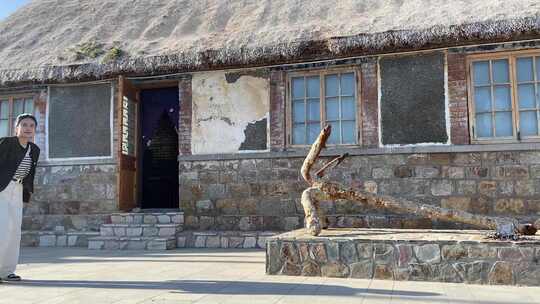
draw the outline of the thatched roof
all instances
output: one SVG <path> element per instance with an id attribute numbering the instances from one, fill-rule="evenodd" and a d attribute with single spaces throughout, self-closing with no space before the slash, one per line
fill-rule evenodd
<path id="1" fill-rule="evenodd" d="M 57 0 L 34 0 L 0 23 L 0 85 L 27 81 L 40 82 L 107 77 L 119 73 L 150 74 L 292 62 L 460 45 L 483 42 L 535 38 L 540 37 L 540 1 L 535 0 L 309 0 Z"/>

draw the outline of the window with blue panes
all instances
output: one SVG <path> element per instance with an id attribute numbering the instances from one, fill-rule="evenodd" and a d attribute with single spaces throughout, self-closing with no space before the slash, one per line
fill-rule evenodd
<path id="1" fill-rule="evenodd" d="M 17 116 L 23 113 L 34 113 L 34 101 L 32 97 L 25 98 L 7 97 L 0 97 L 0 137 L 15 136 L 15 130 L 14 123 Z"/>
<path id="2" fill-rule="evenodd" d="M 471 63 L 471 77 L 473 124 L 473 137 L 477 140 L 518 140 L 539 137 L 540 100 L 539 96 L 540 90 L 540 74 L 538 70 L 540 63 L 540 57 L 532 56 L 507 56 L 509 57 L 484 60 L 476 60 Z"/>
<path id="3" fill-rule="evenodd" d="M 357 102 L 356 77 L 354 72 L 343 72 L 341 73 L 333 73 L 298 76 L 291 77 L 290 85 L 291 91 L 291 114 L 292 118 L 291 145 L 311 145 L 315 140 L 323 127 L 327 125 L 332 125 L 332 134 L 326 143 L 336 145 L 357 144 Z"/>

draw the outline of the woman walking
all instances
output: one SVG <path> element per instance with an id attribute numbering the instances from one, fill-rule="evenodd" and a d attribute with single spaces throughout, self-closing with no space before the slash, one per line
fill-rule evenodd
<path id="1" fill-rule="evenodd" d="M 16 136 L 0 138 L 0 281 L 19 281 L 22 279 L 14 273 L 18 262 L 21 236 L 21 229 L 23 202 L 28 202 L 33 191 L 33 184 L 36 165 L 39 157 L 40 149 L 32 142 L 34 137 L 37 124 L 37 121 L 33 115 L 27 113 L 19 115 L 16 119 Z"/>

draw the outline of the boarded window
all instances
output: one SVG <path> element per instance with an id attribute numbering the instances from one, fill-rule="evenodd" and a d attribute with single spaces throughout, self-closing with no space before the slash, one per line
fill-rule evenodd
<path id="1" fill-rule="evenodd" d="M 94 85 L 55 87 L 50 88 L 48 128 L 49 152 L 49 158 L 107 157 L 112 155 L 111 146 L 111 84 L 96 84 Z"/>
<path id="2" fill-rule="evenodd" d="M 381 110 L 382 144 L 405 144 L 428 143 L 446 143 L 448 138 L 446 128 L 445 107 L 444 70 L 444 54 L 440 53 L 401 57 L 388 57 L 380 60 L 381 82 Z"/>

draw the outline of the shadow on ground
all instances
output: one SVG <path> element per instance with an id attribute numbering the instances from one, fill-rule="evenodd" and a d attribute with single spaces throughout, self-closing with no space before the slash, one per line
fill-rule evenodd
<path id="1" fill-rule="evenodd" d="M 440 293 L 427 292 L 407 291 L 366 288 L 354 288 L 345 286 L 326 284 L 289 283 L 271 282 L 237 281 L 196 280 L 150 281 L 146 282 L 138 281 L 93 281 L 71 280 L 25 280 L 18 282 L 12 282 L 8 285 L 13 285 L 29 287 L 58 288 L 92 288 L 115 289 L 163 290 L 169 290 L 182 293 L 201 294 L 210 294 L 233 295 L 239 294 L 252 295 L 313 295 L 315 290 L 321 287 L 325 287 L 322 295 L 329 296 L 352 296 L 365 294 L 388 295 L 414 297 L 427 297 L 440 296 Z"/>

